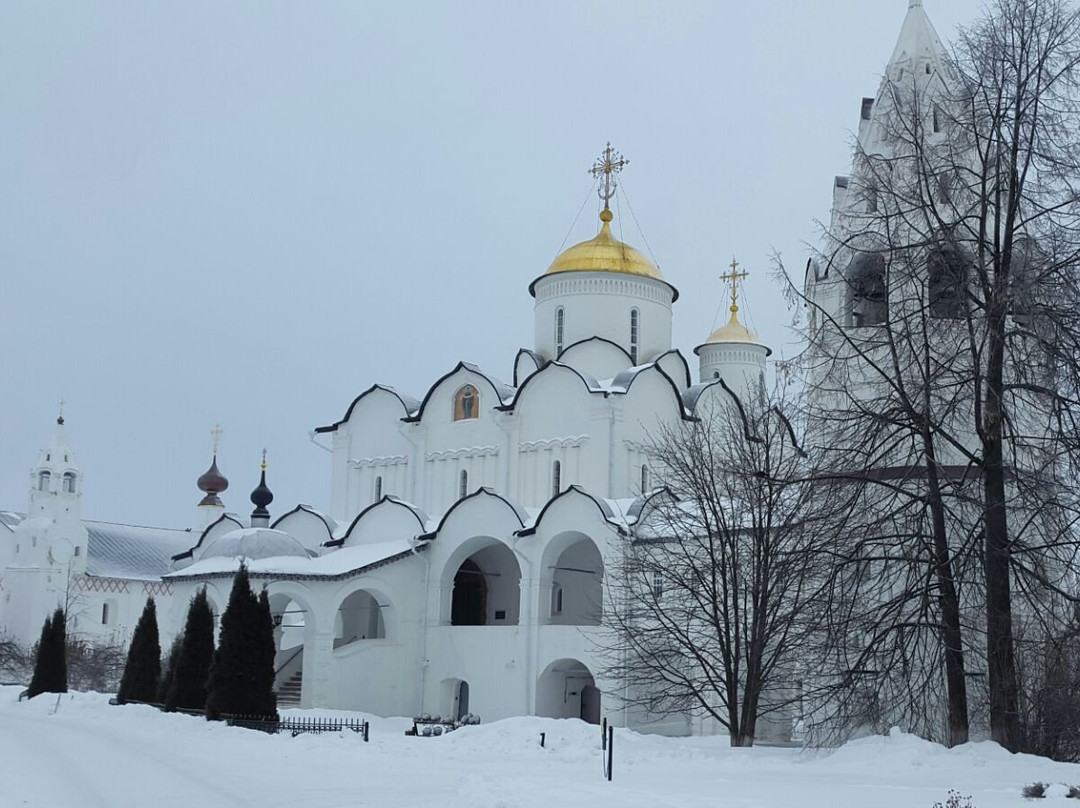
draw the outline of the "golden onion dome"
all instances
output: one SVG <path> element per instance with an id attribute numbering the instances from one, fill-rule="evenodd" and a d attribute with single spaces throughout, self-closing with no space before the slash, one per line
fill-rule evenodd
<path id="1" fill-rule="evenodd" d="M 602 225 L 598 234 L 593 238 L 570 247 L 555 258 L 545 273 L 547 275 L 574 271 L 613 272 L 648 277 L 664 282 L 663 276 L 657 266 L 638 250 L 618 240 L 612 235 L 610 224 L 613 217 L 609 208 L 601 212 Z"/>

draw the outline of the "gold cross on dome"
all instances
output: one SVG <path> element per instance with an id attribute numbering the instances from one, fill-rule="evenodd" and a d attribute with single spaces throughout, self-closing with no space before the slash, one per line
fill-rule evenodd
<path id="1" fill-rule="evenodd" d="M 604 200 L 605 209 L 608 209 L 610 200 L 614 195 L 617 185 L 615 176 L 630 162 L 622 154 L 612 148 L 609 141 L 604 151 L 595 161 L 589 172 L 596 178 L 602 181 L 598 193 L 600 198 Z"/>
<path id="2" fill-rule="evenodd" d="M 220 437 L 223 431 L 220 424 L 215 424 L 215 427 L 211 430 L 212 442 L 213 440 L 212 449 L 214 456 L 218 453 Z"/>
<path id="3" fill-rule="evenodd" d="M 64 400 L 62 397 L 59 402 L 59 412 L 57 422 L 60 426 L 64 424 Z"/>
<path id="4" fill-rule="evenodd" d="M 731 311 L 733 315 L 738 312 L 738 282 L 748 277 L 749 272 L 744 271 L 738 271 L 740 265 L 734 257 L 730 265 L 731 271 L 720 276 L 721 280 L 730 282 L 731 288 Z"/>
<path id="5" fill-rule="evenodd" d="M 262 451 L 262 455 L 261 470 L 265 471 L 267 467 L 266 459 L 267 455 L 267 450 L 264 448 Z"/>

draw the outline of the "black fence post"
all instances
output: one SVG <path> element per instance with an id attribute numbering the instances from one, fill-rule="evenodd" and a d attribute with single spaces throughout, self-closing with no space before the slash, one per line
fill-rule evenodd
<path id="1" fill-rule="evenodd" d="M 613 762 L 613 727 L 608 727 L 607 742 L 607 763 L 606 778 L 609 782 L 612 780 Z"/>
<path id="2" fill-rule="evenodd" d="M 363 723 L 363 739 L 365 743 L 369 742 L 369 722 L 365 720 Z"/>
<path id="3" fill-rule="evenodd" d="M 545 747 L 545 743 L 546 733 L 541 731 L 540 736 L 540 747 L 543 748 Z"/>
<path id="4" fill-rule="evenodd" d="M 605 716 L 602 721 L 601 728 L 601 735 L 602 751 L 606 751 L 607 747 L 607 739 L 608 721 Z"/>

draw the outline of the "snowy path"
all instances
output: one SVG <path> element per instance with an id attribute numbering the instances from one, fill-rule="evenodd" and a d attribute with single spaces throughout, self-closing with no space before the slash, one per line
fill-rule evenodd
<path id="1" fill-rule="evenodd" d="M 1026 805 L 1019 788 L 1035 780 L 1080 783 L 1080 767 L 1008 754 L 992 744 L 974 744 L 952 751 L 903 735 L 865 739 L 827 755 L 775 749 L 731 750 L 720 738 L 666 739 L 619 732 L 616 736 L 616 775 L 613 784 L 603 781 L 597 729 L 575 721 L 523 718 L 470 728 L 440 739 L 405 738 L 403 719 L 373 719 L 370 745 L 349 731 L 340 736 L 270 736 L 138 706 L 112 707 L 100 694 L 70 694 L 59 699 L 44 697 L 18 704 L 17 689 L 0 687 L 0 808 L 296 808 L 330 808 L 438 806 L 445 808 L 580 808 L 614 804 L 622 808 L 718 808 L 825 808 L 872 805 L 876 808 L 930 808 L 953 788 L 972 796 L 975 808 Z M 1058 798 L 1041 803 L 1068 808 L 1078 803 Z M 539 748 L 539 732 L 547 732 L 547 748 Z"/>
<path id="2" fill-rule="evenodd" d="M 114 808 L 151 802 L 160 808 L 198 805 L 209 806 L 245 806 L 249 804 L 238 784 L 211 784 L 183 762 L 185 757 L 168 735 L 157 736 L 142 734 L 137 745 L 132 744 L 130 734 L 104 724 L 93 728 L 73 722 L 46 720 L 39 714 L 21 715 L 8 711 L 0 724 L 0 747 L 5 750 L 4 768 L 9 768 L 14 777 L 5 777 L 0 802 L 4 806 L 79 806 L 83 808 Z"/>

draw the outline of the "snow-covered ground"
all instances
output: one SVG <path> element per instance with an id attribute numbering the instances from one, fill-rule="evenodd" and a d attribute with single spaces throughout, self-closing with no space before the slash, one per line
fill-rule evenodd
<path id="1" fill-rule="evenodd" d="M 614 782 L 604 781 L 598 729 L 578 721 L 522 718 L 465 728 L 442 738 L 406 738 L 407 719 L 372 719 L 371 742 L 365 745 L 359 735 L 268 735 L 138 706 L 110 707 L 106 694 L 74 694 L 17 702 L 18 687 L 0 687 L 0 806 L 144 808 L 328 807 L 561 808 L 608 806 L 635 808 L 714 806 L 930 808 L 953 788 L 971 797 L 976 808 L 1024 805 L 1020 787 L 1035 780 L 1080 784 L 1080 765 L 1059 764 L 1033 757 L 1011 755 L 987 742 L 950 750 L 901 734 L 860 740 L 828 754 L 782 749 L 731 750 L 722 738 L 668 739 L 617 731 Z M 1080 805 L 1057 795 L 1042 804 Z M 539 748 L 540 732 L 547 732 L 547 748 Z"/>

